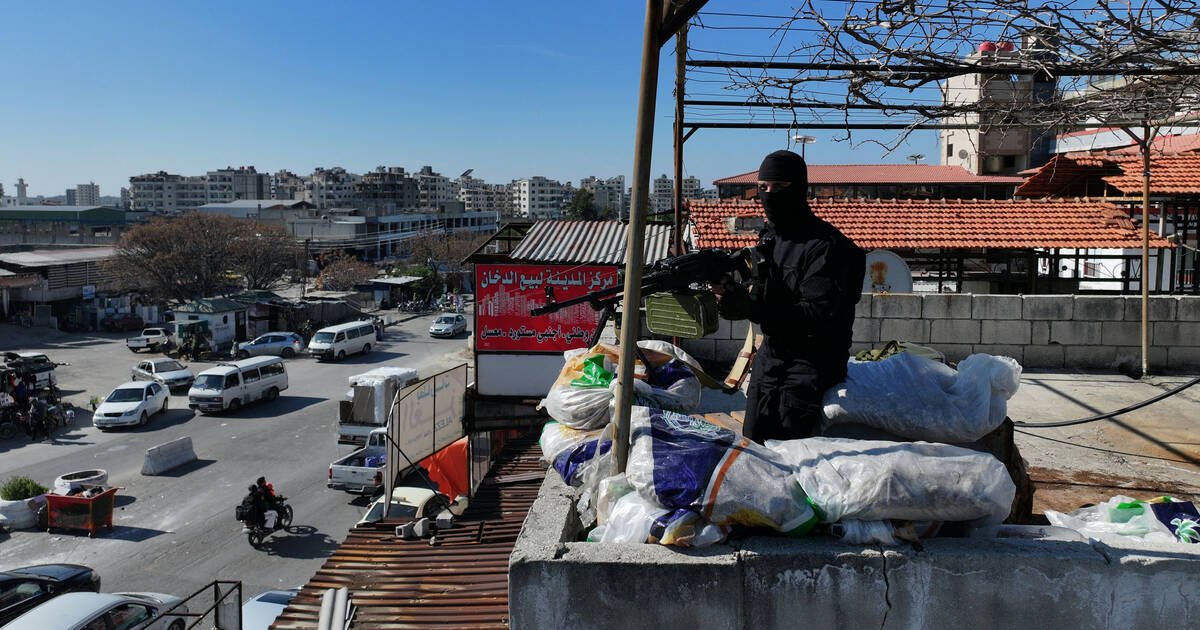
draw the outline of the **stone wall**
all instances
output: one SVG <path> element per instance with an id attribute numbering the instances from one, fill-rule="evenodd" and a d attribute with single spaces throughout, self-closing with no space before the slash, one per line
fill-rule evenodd
<path id="1" fill-rule="evenodd" d="M 852 352 L 879 346 L 892 339 L 928 345 L 944 353 L 949 361 L 958 361 L 975 352 L 1011 356 L 1028 368 L 1066 368 L 1112 370 L 1134 370 L 1141 367 L 1140 329 L 1141 296 L 919 294 L 864 294 L 857 307 Z M 1150 301 L 1150 366 L 1152 370 L 1194 370 L 1200 368 L 1200 296 L 1151 296 Z M 747 322 L 722 322 L 716 335 L 696 340 L 685 340 L 681 345 L 699 359 L 731 364 L 745 339 Z"/>

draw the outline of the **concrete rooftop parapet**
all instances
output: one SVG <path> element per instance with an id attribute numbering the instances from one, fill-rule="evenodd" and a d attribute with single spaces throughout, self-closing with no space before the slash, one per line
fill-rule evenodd
<path id="1" fill-rule="evenodd" d="M 1121 548 L 1099 542 L 1008 539 L 929 539 L 915 546 L 886 547 L 840 544 L 823 535 L 803 538 L 751 537 L 695 551 L 660 546 L 574 542 L 580 529 L 572 504 L 572 490 L 551 472 L 526 521 L 510 559 L 510 621 L 512 629 L 635 628 L 925 628 L 929 627 L 1134 629 L 1170 626 L 1196 617 L 1200 607 L 1200 550 L 1184 545 L 1139 544 Z"/>

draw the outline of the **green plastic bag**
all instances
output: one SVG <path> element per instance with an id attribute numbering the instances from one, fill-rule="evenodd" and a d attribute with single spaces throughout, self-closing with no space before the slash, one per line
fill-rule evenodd
<path id="1" fill-rule="evenodd" d="M 608 387 L 615 376 L 604 367 L 605 356 L 602 354 L 595 354 L 585 359 L 582 368 L 582 376 L 571 381 L 572 386 L 585 388 L 596 387 Z"/>

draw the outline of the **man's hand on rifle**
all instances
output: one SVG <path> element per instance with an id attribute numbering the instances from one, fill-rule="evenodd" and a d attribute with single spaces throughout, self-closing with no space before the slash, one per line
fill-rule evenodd
<path id="1" fill-rule="evenodd" d="M 742 285 L 727 279 L 720 283 L 713 283 L 711 289 L 718 299 L 718 312 L 721 317 L 728 320 L 744 320 L 750 317 L 752 303 L 750 298 L 749 291 Z"/>

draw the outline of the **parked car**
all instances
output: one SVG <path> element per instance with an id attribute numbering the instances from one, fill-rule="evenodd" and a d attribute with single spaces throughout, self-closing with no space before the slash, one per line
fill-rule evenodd
<path id="1" fill-rule="evenodd" d="M 166 594 L 148 592 L 107 594 L 101 593 L 75 592 L 65 594 L 39 605 L 18 617 L 5 626 L 3 630 L 184 630 L 185 622 L 183 617 L 172 614 L 161 617 L 151 623 L 147 623 L 161 613 L 182 602 L 181 598 Z M 171 612 L 183 615 L 189 611 L 182 605 Z"/>
<path id="2" fill-rule="evenodd" d="M 155 327 L 142 330 L 139 336 L 133 337 L 126 340 L 127 349 L 135 353 L 143 349 L 153 352 L 161 348 L 165 349 L 171 345 L 171 335 L 168 329 L 161 327 Z"/>
<path id="3" fill-rule="evenodd" d="M 304 347 L 304 340 L 299 334 L 292 332 L 269 332 L 251 341 L 237 344 L 236 357 L 240 359 L 252 356 L 269 355 L 280 356 L 284 358 L 291 358 L 301 352 Z"/>
<path id="4" fill-rule="evenodd" d="M 241 626 L 242 630 L 267 630 L 271 624 L 286 607 L 291 600 L 302 590 L 298 587 L 290 589 L 266 591 L 255 596 L 245 602 L 242 607 L 242 613 Z"/>
<path id="5" fill-rule="evenodd" d="M 429 335 L 436 337 L 452 337 L 458 334 L 466 332 L 467 322 L 466 317 L 461 314 L 453 314 L 447 313 L 438 316 L 429 328 Z"/>
<path id="6" fill-rule="evenodd" d="M 122 331 L 141 330 L 144 326 L 144 321 L 140 316 L 133 314 L 116 314 L 106 316 L 100 320 L 99 324 L 101 328 L 107 331 Z"/>
<path id="7" fill-rule="evenodd" d="M 102 401 L 93 414 L 93 423 L 99 430 L 117 426 L 144 425 L 148 422 L 149 416 L 167 410 L 168 402 L 168 389 L 158 382 L 128 382 L 118 386 Z"/>
<path id="8" fill-rule="evenodd" d="M 138 362 L 131 370 L 131 381 L 152 380 L 165 386 L 171 391 L 189 388 L 194 380 L 194 374 L 174 359 L 166 358 L 157 358 Z"/>
<path id="9" fill-rule="evenodd" d="M 0 625 L 7 623 L 23 613 L 44 602 L 65 593 L 80 591 L 98 592 L 101 582 L 99 574 L 85 566 L 69 564 L 46 564 L 8 570 L 0 573 Z"/>

